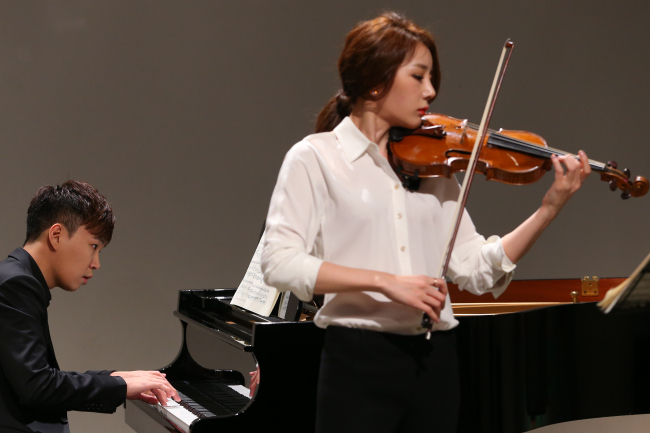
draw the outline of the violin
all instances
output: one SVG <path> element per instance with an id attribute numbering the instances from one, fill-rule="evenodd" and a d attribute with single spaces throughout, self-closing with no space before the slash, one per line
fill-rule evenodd
<path id="1" fill-rule="evenodd" d="M 449 177 L 457 171 L 466 171 L 460 191 L 444 254 L 441 259 L 438 276 L 444 279 L 447 273 L 456 238 L 475 172 L 482 173 L 488 178 L 511 184 L 526 184 L 534 182 L 552 167 L 551 155 L 574 155 L 548 146 L 543 138 L 533 133 L 522 131 L 489 130 L 488 127 L 511 55 L 514 44 L 509 38 L 503 48 L 479 128 L 463 120 L 439 114 L 428 114 L 423 116 L 421 126 L 414 130 L 394 128 L 389 131 L 389 161 L 407 189 L 418 190 L 421 177 Z M 615 162 L 604 163 L 588 160 L 590 167 L 601 174 L 601 179 L 609 182 L 610 190 L 622 189 L 622 199 L 644 196 L 648 191 L 649 185 L 646 178 L 638 176 L 631 182 L 629 169 L 619 171 Z M 426 339 L 430 339 L 433 323 L 430 317 L 423 313 L 422 327 L 426 329 Z"/>
<path id="2" fill-rule="evenodd" d="M 422 119 L 422 125 L 414 130 L 399 128 L 391 128 L 389 142 L 390 155 L 389 159 L 394 169 L 407 188 L 417 190 L 421 177 L 450 177 L 453 173 L 467 170 L 468 164 L 477 136 L 477 126 L 456 118 L 441 114 L 426 114 Z M 571 153 L 550 147 L 542 137 L 530 131 L 498 130 L 488 130 L 477 160 L 475 172 L 484 174 L 487 180 L 496 180 L 507 184 L 522 185 L 533 183 L 542 177 L 544 173 L 552 168 L 551 155 L 566 155 Z M 589 164 L 594 172 L 600 172 L 601 180 L 608 182 L 612 192 L 620 188 L 622 198 L 640 197 L 646 194 L 649 188 L 648 180 L 642 176 L 636 176 L 632 181 L 629 169 L 619 171 L 615 161 L 604 163 L 589 159 Z"/>

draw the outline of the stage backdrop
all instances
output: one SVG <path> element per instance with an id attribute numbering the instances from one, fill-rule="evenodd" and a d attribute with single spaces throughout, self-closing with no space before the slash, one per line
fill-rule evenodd
<path id="1" fill-rule="evenodd" d="M 553 146 L 575 152 L 583 148 L 593 160 L 614 160 L 639 175 L 650 176 L 650 147 L 647 142 L 649 46 L 648 3 L 635 1 L 432 1 L 428 0 L 362 1 L 182 1 L 149 0 L 98 2 L 63 0 L 28 2 L 0 1 L 0 250 L 5 254 L 24 242 L 25 210 L 38 187 L 76 178 L 91 183 L 111 201 L 118 219 L 113 242 L 101 253 L 102 265 L 89 285 L 73 294 L 54 289 L 50 317 L 57 354 L 63 369 L 156 369 L 172 361 L 180 346 L 180 324 L 172 315 L 179 290 L 234 287 L 240 282 L 255 248 L 281 162 L 289 147 L 313 130 L 317 112 L 338 89 L 336 63 L 346 33 L 356 23 L 387 10 L 401 11 L 435 33 L 443 72 L 441 90 L 431 110 L 479 122 L 503 42 L 510 37 L 516 45 L 491 126 L 537 132 Z M 593 175 L 517 268 L 517 279 L 578 278 L 582 276 L 619 277 L 628 275 L 648 252 L 650 197 L 624 201 Z M 549 174 L 532 186 L 516 187 L 478 179 L 467 204 L 480 233 L 504 235 L 537 209 L 554 176 Z M 71 414 L 74 432 L 128 432 L 121 409 L 117 415 Z"/>

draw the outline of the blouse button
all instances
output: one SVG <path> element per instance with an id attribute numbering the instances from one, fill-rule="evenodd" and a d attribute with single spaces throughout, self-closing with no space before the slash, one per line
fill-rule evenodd
<path id="1" fill-rule="evenodd" d="M 396 190 L 399 189 L 399 185 L 397 184 L 395 184 L 394 187 Z"/>
<path id="2" fill-rule="evenodd" d="M 404 246 L 403 247 L 402 245 L 401 250 L 403 253 L 406 249 L 406 247 Z"/>
<path id="3" fill-rule="evenodd" d="M 398 219 L 401 219 L 402 218 L 402 214 L 400 213 L 397 214 Z"/>

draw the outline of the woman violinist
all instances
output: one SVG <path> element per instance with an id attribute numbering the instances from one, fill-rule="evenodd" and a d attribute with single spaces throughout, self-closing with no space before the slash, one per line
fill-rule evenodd
<path id="1" fill-rule="evenodd" d="M 454 178 L 423 178 L 418 192 L 406 191 L 387 160 L 388 130 L 393 127 L 417 128 L 439 88 L 440 74 L 433 36 L 398 14 L 388 13 L 358 25 L 348 34 L 338 65 L 343 88 L 324 108 L 317 119 L 316 134 L 304 138 L 287 153 L 274 190 L 267 219 L 265 246 L 262 261 L 266 283 L 281 290 L 290 290 L 303 300 L 310 300 L 314 294 L 325 294 L 325 303 L 314 319 L 317 326 L 327 329 L 319 376 L 316 432 L 455 432 L 459 403 L 459 384 L 454 332 L 448 332 L 458 324 L 453 315 L 445 281 L 432 277 L 442 257 L 460 186 Z M 480 295 L 489 291 L 497 298 L 511 281 L 515 266 L 591 172 L 585 153 L 580 151 L 580 162 L 571 156 L 553 157 L 556 179 L 542 201 L 541 207 L 514 231 L 501 238 L 494 236 L 487 239 L 478 234 L 468 215 L 464 214 L 447 274 L 460 288 Z M 431 339 L 425 339 L 421 321 L 423 310 L 435 322 Z"/>

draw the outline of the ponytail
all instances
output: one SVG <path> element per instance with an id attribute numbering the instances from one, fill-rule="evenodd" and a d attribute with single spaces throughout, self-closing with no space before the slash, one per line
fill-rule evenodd
<path id="1" fill-rule="evenodd" d="M 332 131 L 341 121 L 351 113 L 352 109 L 352 103 L 349 96 L 347 96 L 343 90 L 339 90 L 335 96 L 329 100 L 325 107 L 322 109 L 317 118 L 315 131 L 316 133 Z"/>

